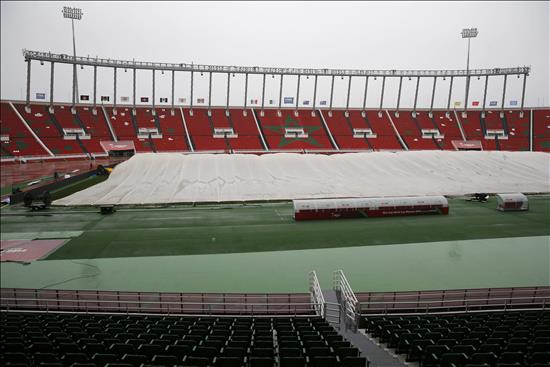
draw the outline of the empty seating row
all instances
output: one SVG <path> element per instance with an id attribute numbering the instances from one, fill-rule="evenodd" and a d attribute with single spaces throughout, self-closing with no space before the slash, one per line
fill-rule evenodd
<path id="1" fill-rule="evenodd" d="M 121 363 L 136 366 L 146 365 L 223 366 L 367 366 L 367 359 L 323 319 L 315 317 L 303 318 L 242 318 L 135 316 L 26 313 L 22 314 L 1 312 L 0 320 L 3 326 L 0 332 L 2 365 L 58 365 L 62 366 L 89 365 L 102 366 Z"/>
<path id="2" fill-rule="evenodd" d="M 464 366 L 468 364 L 480 364 L 490 366 L 513 364 L 517 366 L 530 366 L 550 363 L 550 311 L 523 311 L 521 312 L 493 313 L 474 313 L 447 315 L 442 315 L 379 317 L 369 317 L 362 320 L 362 324 L 370 334 L 379 339 L 382 343 L 386 343 L 398 353 L 406 355 L 407 360 L 419 362 L 424 366 Z"/>

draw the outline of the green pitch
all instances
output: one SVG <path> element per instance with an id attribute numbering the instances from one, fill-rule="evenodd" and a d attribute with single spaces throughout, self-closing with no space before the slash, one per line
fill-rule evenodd
<path id="1" fill-rule="evenodd" d="M 82 231 L 81 235 L 74 237 L 65 245 L 49 256 L 47 260 L 210 254 L 296 250 L 463 240 L 539 236 L 550 236 L 550 196 L 530 196 L 530 211 L 503 213 L 495 210 L 496 202 L 494 198 L 485 203 L 467 202 L 463 199 L 449 199 L 450 214 L 401 217 L 370 218 L 299 222 L 294 222 L 292 205 L 288 203 L 239 206 L 181 207 L 158 209 L 123 209 L 110 216 L 103 216 L 93 209 L 78 209 L 54 208 L 46 213 L 32 214 L 20 208 L 2 210 L 2 233 L 16 239 L 17 233 L 34 232 Z"/>

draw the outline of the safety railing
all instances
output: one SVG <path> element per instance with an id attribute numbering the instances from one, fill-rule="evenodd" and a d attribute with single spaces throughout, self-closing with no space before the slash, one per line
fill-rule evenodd
<path id="1" fill-rule="evenodd" d="M 271 316 L 314 316 L 318 315 L 317 311 L 324 305 L 312 303 L 308 294 L 219 294 L 203 293 L 197 294 L 175 293 L 129 292 L 45 290 L 29 289 L 10 289 L 2 288 L 0 292 L 0 308 L 4 310 L 29 310 L 51 312 L 65 311 L 70 312 L 97 312 L 118 313 L 178 314 L 207 315 L 211 316 L 224 315 Z"/>
<path id="2" fill-rule="evenodd" d="M 532 309 L 550 309 L 550 287 L 523 287 L 519 288 L 466 289 L 460 290 L 434 291 L 402 292 L 389 292 L 385 293 L 375 292 L 357 294 L 360 304 L 360 311 L 362 315 L 413 314 L 471 312 L 502 311 Z"/>
<path id="3" fill-rule="evenodd" d="M 350 329 L 356 332 L 358 327 L 360 316 L 359 307 L 359 303 L 349 283 L 342 270 L 338 270 L 333 273 L 333 288 L 336 292 L 338 299 L 343 311 L 344 322 L 346 330 Z"/>
<path id="4" fill-rule="evenodd" d="M 311 304 L 320 305 L 315 308 L 317 313 L 322 317 L 325 317 L 325 300 L 315 271 L 311 271 L 309 274 L 309 287 L 311 299 Z"/>

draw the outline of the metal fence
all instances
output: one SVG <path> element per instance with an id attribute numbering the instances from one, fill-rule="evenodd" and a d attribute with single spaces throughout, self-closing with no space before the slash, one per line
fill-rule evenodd
<path id="1" fill-rule="evenodd" d="M 163 314 L 222 315 L 273 316 L 285 316 L 320 315 L 318 310 L 322 309 L 323 305 L 312 303 L 310 299 L 310 294 L 253 294 L 217 293 L 175 293 L 95 291 L 26 289 L 4 288 L 0 290 L 0 308 L 4 310 L 18 310 L 84 312 L 133 313 Z"/>
<path id="2" fill-rule="evenodd" d="M 378 292 L 358 293 L 357 297 L 359 301 L 361 315 L 413 314 L 469 312 L 501 311 L 535 309 L 550 309 L 550 287 L 546 286 L 536 287 L 494 288 L 448 290 L 405 292 Z"/>

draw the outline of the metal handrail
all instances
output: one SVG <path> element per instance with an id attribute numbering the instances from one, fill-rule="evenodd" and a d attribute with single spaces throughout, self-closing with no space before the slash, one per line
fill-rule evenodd
<path id="1" fill-rule="evenodd" d="M 376 304 L 394 304 L 429 303 L 445 303 L 468 302 L 479 302 L 490 301 L 511 300 L 532 299 L 530 300 L 543 299 L 549 299 L 550 301 L 550 296 L 535 296 L 531 297 L 522 297 L 490 298 L 476 298 L 472 299 L 466 298 L 450 300 L 427 300 L 405 301 L 373 301 L 361 302 L 361 305 Z"/>
<path id="2" fill-rule="evenodd" d="M 311 304 L 316 304 L 321 306 L 316 310 L 321 317 L 325 317 L 325 301 L 320 284 L 315 271 L 311 271 L 309 274 L 309 287 L 311 298 Z"/>
<path id="3" fill-rule="evenodd" d="M 526 289 L 522 288 L 497 288 L 485 289 L 481 288 L 477 289 L 467 289 L 451 290 L 431 291 L 401 292 L 378 292 L 358 293 L 358 297 L 380 297 L 385 296 L 395 298 L 417 297 L 422 296 L 428 296 L 432 297 L 441 296 L 446 296 L 458 294 L 464 296 L 467 291 L 468 294 L 483 293 L 511 293 L 541 291 L 550 291 L 550 287 L 541 286 L 539 287 L 530 287 Z"/>
<path id="4" fill-rule="evenodd" d="M 349 283 L 342 270 L 336 270 L 333 275 L 333 288 L 341 298 L 340 301 L 343 307 L 346 320 L 346 328 L 349 326 L 352 330 L 356 331 L 359 323 L 359 314 L 360 316 L 359 307 L 359 303 Z"/>
<path id="5" fill-rule="evenodd" d="M 414 304 L 414 302 L 400 302 L 400 304 L 412 304 L 411 307 L 394 307 L 396 302 L 392 302 L 376 303 L 376 305 L 386 305 L 383 307 L 363 307 L 369 304 L 361 303 L 361 315 L 365 316 L 393 314 L 424 314 L 448 312 L 454 313 L 459 312 L 468 312 L 484 310 L 485 311 L 503 311 L 515 309 L 523 309 L 527 308 L 546 309 L 548 304 L 550 304 L 550 297 L 520 297 L 512 298 L 486 299 L 476 299 L 472 300 L 468 299 L 449 301 L 443 301 L 421 302 Z M 532 302 L 517 302 L 515 301 L 528 300 Z M 493 301 L 502 301 L 497 303 Z"/>
<path id="6" fill-rule="evenodd" d="M 302 314 L 309 314 L 322 307 L 322 304 L 308 303 L 242 303 L 230 302 L 226 303 L 216 302 L 177 302 L 155 301 L 101 300 L 68 299 L 52 298 L 9 298 L 3 297 L 0 301 L 0 308 L 8 310 L 21 309 L 34 309 L 50 311 L 60 310 L 87 311 L 94 310 L 116 312 L 144 311 L 148 312 L 163 311 L 168 314 L 193 313 L 212 314 L 216 312 L 223 314 L 244 312 L 254 315 L 265 315 L 277 313 L 281 313 L 297 315 Z"/>

